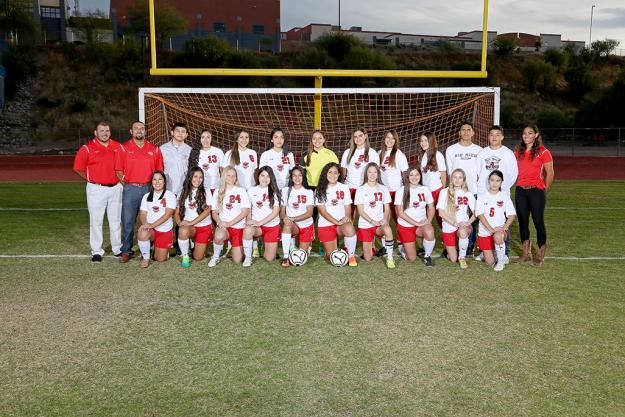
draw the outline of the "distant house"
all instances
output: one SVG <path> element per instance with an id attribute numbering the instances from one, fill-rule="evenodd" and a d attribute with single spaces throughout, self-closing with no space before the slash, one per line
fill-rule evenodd
<path id="1" fill-rule="evenodd" d="M 527 52 L 532 52 L 536 51 L 543 52 L 549 49 L 556 49 L 560 50 L 565 48 L 570 45 L 577 50 L 582 50 L 585 46 L 585 41 L 578 41 L 562 40 L 560 34 L 550 34 L 542 33 L 539 35 L 517 32 L 513 32 L 511 33 L 504 33 L 497 36 L 498 39 L 510 39 L 515 40 L 520 51 Z"/>

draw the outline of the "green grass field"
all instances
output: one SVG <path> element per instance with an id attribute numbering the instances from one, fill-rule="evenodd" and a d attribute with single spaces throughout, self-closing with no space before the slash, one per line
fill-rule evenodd
<path id="1" fill-rule="evenodd" d="M 136 261 L 123 265 L 108 256 L 101 265 L 89 263 L 88 224 L 83 185 L 75 183 L 43 184 L 0 184 L 0 220 L 3 226 L 0 255 L 60 255 L 52 258 L 0 257 L 0 416 L 194 416 L 623 416 L 625 410 L 625 182 L 556 182 L 548 197 L 549 258 L 542 268 L 510 264 L 501 274 L 473 261 L 465 272 L 439 258 L 434 269 L 427 270 L 419 263 L 408 265 L 400 261 L 396 270 L 389 272 L 379 259 L 352 269 L 336 269 L 313 257 L 305 267 L 286 270 L 259 260 L 246 271 L 226 260 L 210 271 L 204 263 L 194 263 L 189 270 L 182 270 L 176 259 L 141 270 Z M 50 208 L 75 209 L 58 211 L 37 210 Z M 519 249 L 515 233 L 513 252 Z M 610 259 L 568 259 L 602 257 Z"/>

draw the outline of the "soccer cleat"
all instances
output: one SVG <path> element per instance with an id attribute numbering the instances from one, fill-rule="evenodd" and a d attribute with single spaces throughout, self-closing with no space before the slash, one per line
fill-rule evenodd
<path id="1" fill-rule="evenodd" d="M 184 268 L 189 268 L 190 266 L 190 260 L 189 256 L 184 256 L 182 257 L 181 266 Z"/>
<path id="2" fill-rule="evenodd" d="M 506 265 L 508 265 L 510 261 L 509 257 L 506 255 L 504 255 L 503 263 Z"/>
<path id="3" fill-rule="evenodd" d="M 283 258 L 281 264 L 282 267 L 286 268 L 290 267 L 290 263 L 288 258 Z"/>
<path id="4" fill-rule="evenodd" d="M 467 269 L 468 267 L 467 263 L 465 258 L 459 258 L 458 261 L 459 265 L 461 269 Z"/>
<path id="5" fill-rule="evenodd" d="M 122 252 L 117 252 L 119 253 L 114 253 L 113 256 L 116 257 L 120 257 L 122 256 Z"/>
<path id="6" fill-rule="evenodd" d="M 320 245 L 318 251 L 318 253 L 320 257 L 324 257 L 325 255 L 325 251 L 323 247 L 323 246 Z"/>
<path id="7" fill-rule="evenodd" d="M 483 252 L 481 252 L 476 256 L 475 256 L 474 260 L 478 262 L 480 262 L 484 261 L 484 256 Z"/>
<path id="8" fill-rule="evenodd" d="M 403 258 L 402 259 L 406 260 L 406 255 L 405 250 L 403 245 L 400 245 L 398 248 L 399 255 Z"/>
<path id="9" fill-rule="evenodd" d="M 502 260 L 502 262 L 497 262 L 495 266 L 494 267 L 494 271 L 498 272 L 503 271 L 504 267 L 505 269 L 505 264 Z"/>
<path id="10" fill-rule="evenodd" d="M 356 267 L 357 265 L 357 261 L 355 256 L 353 255 L 352 255 L 349 257 L 348 264 L 350 267 Z"/>
<path id="11" fill-rule="evenodd" d="M 140 267 L 143 268 L 147 268 L 150 264 L 150 260 L 148 259 L 142 258 L 140 262 Z"/>
<path id="12" fill-rule="evenodd" d="M 120 263 L 125 263 L 129 262 L 130 258 L 130 254 L 126 253 L 122 253 L 120 258 Z"/>
<path id="13" fill-rule="evenodd" d="M 448 249 L 444 248 L 440 256 L 440 258 L 447 258 L 447 250 Z"/>
<path id="14" fill-rule="evenodd" d="M 259 258 L 260 256 L 260 252 L 258 248 L 256 247 L 257 248 L 253 248 L 252 257 L 255 258 Z"/>
<path id="15" fill-rule="evenodd" d="M 211 258 L 208 262 L 208 267 L 211 268 L 216 266 L 219 262 L 219 258 L 211 257 Z"/>
<path id="16" fill-rule="evenodd" d="M 393 259 L 389 257 L 389 258 L 386 259 L 386 264 L 387 268 L 392 269 L 394 269 L 396 266 Z"/>
<path id="17" fill-rule="evenodd" d="M 427 267 L 433 267 L 434 265 L 431 256 L 425 256 L 423 259 L 424 265 Z"/>
<path id="18" fill-rule="evenodd" d="M 102 256 L 99 254 L 94 254 L 91 258 L 91 262 L 95 263 L 102 262 Z"/>
<path id="19" fill-rule="evenodd" d="M 244 267 L 250 267 L 252 264 L 252 258 L 246 257 L 243 262 L 242 265 Z"/>

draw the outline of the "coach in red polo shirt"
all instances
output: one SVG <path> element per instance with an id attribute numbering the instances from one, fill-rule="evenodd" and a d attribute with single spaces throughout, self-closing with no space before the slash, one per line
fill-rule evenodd
<path id="1" fill-rule="evenodd" d="M 109 226 L 110 240 L 113 253 L 118 257 L 121 253 L 121 224 L 122 190 L 115 172 L 115 162 L 117 150 L 120 148 L 120 144 L 110 138 L 110 124 L 101 120 L 94 131 L 95 138 L 84 145 L 78 150 L 74 162 L 73 168 L 87 183 L 86 188 L 87 202 L 90 220 L 90 242 L 92 258 L 91 262 L 101 262 L 104 251 L 102 247 L 103 241 L 103 227 L 104 215 L 106 211 Z"/>
<path id="2" fill-rule="evenodd" d="M 118 178 L 123 183 L 122 220 L 122 253 L 120 261 L 126 263 L 134 253 L 132 249 L 135 224 L 143 195 L 149 192 L 151 177 L 154 171 L 163 170 L 163 159 L 159 148 L 145 139 L 146 131 L 144 123 L 138 121 L 133 123 L 130 131 L 132 138 L 120 146 L 116 159 L 115 170 Z"/>

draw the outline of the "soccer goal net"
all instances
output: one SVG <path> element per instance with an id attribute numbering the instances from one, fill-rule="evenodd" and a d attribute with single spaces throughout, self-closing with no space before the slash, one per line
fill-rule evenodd
<path id="1" fill-rule="evenodd" d="M 383 144 L 383 134 L 392 128 L 398 132 L 401 148 L 411 161 L 417 154 L 419 134 L 430 130 L 437 134 L 439 149 L 443 150 L 449 145 L 456 142 L 461 124 L 465 121 L 473 122 L 476 143 L 485 146 L 490 126 L 499 122 L 499 88 L 489 87 L 469 88 L 358 89 L 210 89 L 142 88 L 139 93 L 139 118 L 146 123 L 148 139 L 159 145 L 169 140 L 169 132 L 174 122 L 184 122 L 189 128 L 189 144 L 198 144 L 201 131 L 208 128 L 213 134 L 213 144 L 225 150 L 232 147 L 234 129 L 244 129 L 250 133 L 250 147 L 258 151 L 266 149 L 271 130 L 279 126 L 283 131 L 289 147 L 297 157 L 306 151 L 317 120 L 326 139 L 326 146 L 340 154 L 347 146 L 354 128 L 360 126 L 367 129 L 372 147 L 378 151 Z M 315 116 L 315 97 L 321 100 L 321 108 Z"/>

